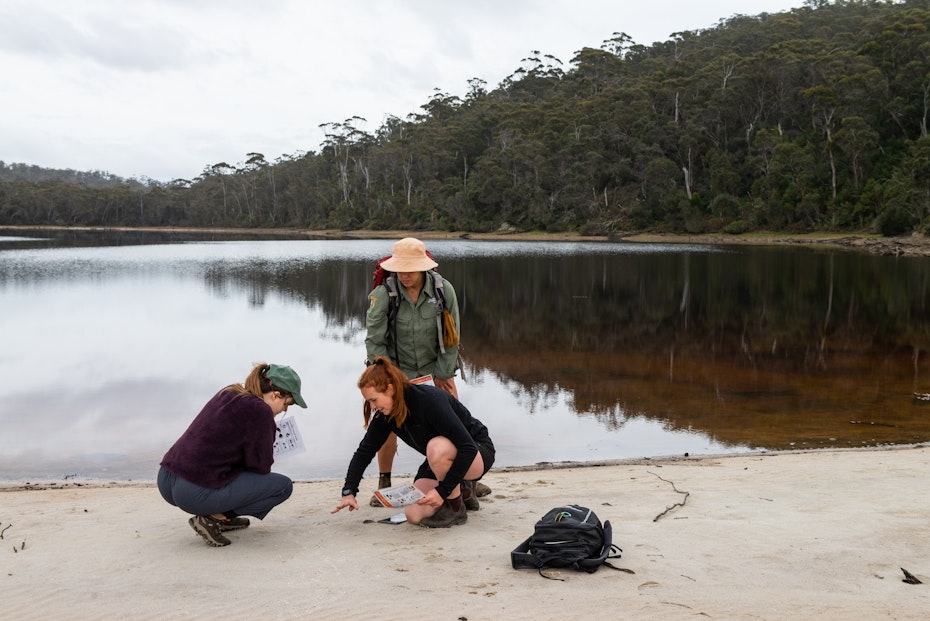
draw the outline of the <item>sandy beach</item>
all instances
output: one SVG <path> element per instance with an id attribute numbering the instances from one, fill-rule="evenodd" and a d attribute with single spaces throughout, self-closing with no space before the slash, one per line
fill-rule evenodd
<path id="1" fill-rule="evenodd" d="M 0 491 L 1 568 L 0 619 L 201 619 L 224 618 L 307 619 L 429 619 L 477 621 L 487 619 L 924 619 L 930 609 L 930 478 L 930 446 L 882 450 L 849 450 L 672 459 L 490 472 L 484 479 L 494 490 L 464 525 L 445 530 L 376 523 L 397 511 L 366 506 L 356 512 L 329 513 L 337 503 L 341 480 L 297 482 L 292 498 L 249 529 L 227 533 L 233 544 L 211 549 L 187 526 L 187 515 L 163 502 L 153 484 L 6 484 Z M 623 556 L 613 562 L 634 574 L 602 568 L 592 575 L 563 570 L 546 579 L 533 570 L 513 570 L 509 552 L 531 533 L 536 520 L 550 508 L 567 503 L 586 505 L 611 523 Z M 924 584 L 905 584 L 903 567 Z M 374 482 L 365 480 L 362 495 Z"/>

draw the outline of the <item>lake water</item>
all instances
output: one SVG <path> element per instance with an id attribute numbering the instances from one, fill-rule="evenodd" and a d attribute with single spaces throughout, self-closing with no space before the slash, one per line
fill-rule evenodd
<path id="1" fill-rule="evenodd" d="M 427 243 L 460 297 L 466 381 L 458 380 L 461 401 L 488 426 L 498 450 L 497 466 L 789 449 L 921 443 L 930 439 L 930 403 L 917 397 L 930 391 L 926 354 L 930 341 L 930 261 L 811 249 L 573 242 L 491 242 L 458 240 Z M 297 479 L 341 477 L 362 433 L 361 397 L 355 387 L 364 359 L 364 314 L 373 261 L 389 253 L 394 240 L 231 239 L 176 235 L 0 231 L 0 481 L 84 479 L 153 481 L 159 459 L 210 397 L 226 384 L 242 381 L 255 361 L 288 364 L 300 373 L 310 410 L 292 408 L 308 451 L 276 461 L 275 470 Z M 422 458 L 402 445 L 394 472 L 413 472 Z"/>

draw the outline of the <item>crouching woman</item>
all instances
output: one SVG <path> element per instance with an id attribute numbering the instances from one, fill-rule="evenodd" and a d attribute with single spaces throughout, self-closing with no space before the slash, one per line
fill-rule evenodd
<path id="1" fill-rule="evenodd" d="M 246 515 L 262 519 L 276 506 L 288 499 L 292 492 L 292 481 L 284 475 L 271 472 L 276 429 L 274 418 L 295 403 L 305 409 L 307 405 L 300 393 L 301 379 L 289 366 L 260 363 L 255 365 L 243 384 L 233 384 L 219 391 L 205 406 L 182 435 L 163 457 L 157 479 L 159 491 L 167 502 L 193 515 L 188 523 L 210 546 L 225 546 L 231 543 L 223 532 L 246 528 L 250 522 Z"/>
<path id="2" fill-rule="evenodd" d="M 404 373 L 385 357 L 379 355 L 361 376 L 357 384 L 364 399 L 363 412 L 366 432 L 352 458 L 347 471 L 341 501 L 332 513 L 348 507 L 350 511 L 358 509 L 356 498 L 363 473 L 392 432 L 406 444 L 426 457 L 416 474 L 414 484 L 425 496 L 404 508 L 408 523 L 433 528 L 448 527 L 465 523 L 467 519 L 466 507 L 478 509 L 478 501 L 474 491 L 475 484 L 493 465 L 495 450 L 486 427 L 477 419 L 453 396 L 433 386 L 412 384 Z"/>

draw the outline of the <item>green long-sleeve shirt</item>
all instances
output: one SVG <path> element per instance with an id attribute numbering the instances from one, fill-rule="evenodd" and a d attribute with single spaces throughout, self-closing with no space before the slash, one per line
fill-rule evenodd
<path id="1" fill-rule="evenodd" d="M 439 345 L 439 329 L 437 325 L 438 306 L 433 278 L 426 273 L 423 287 L 416 302 L 410 299 L 404 287 L 398 283 L 398 293 L 399 303 L 396 320 L 397 348 L 397 360 L 388 327 L 389 293 L 384 285 L 377 286 L 369 294 L 369 306 L 366 316 L 367 337 L 365 341 L 368 360 L 372 361 L 377 356 L 385 356 L 392 360 L 410 379 L 428 374 L 440 379 L 452 378 L 455 372 L 458 353 L 457 345 L 445 348 L 445 353 L 441 352 Z M 443 279 L 443 292 L 446 309 L 450 311 L 460 336 L 459 310 L 455 291 L 449 280 Z"/>

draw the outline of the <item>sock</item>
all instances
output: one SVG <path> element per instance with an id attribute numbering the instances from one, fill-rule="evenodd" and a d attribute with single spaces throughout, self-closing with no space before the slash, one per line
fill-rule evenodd
<path id="1" fill-rule="evenodd" d="M 385 488 L 387 487 L 391 487 L 391 472 L 383 472 L 379 474 L 379 489 Z"/>
<path id="2" fill-rule="evenodd" d="M 446 501 L 453 510 L 457 512 L 461 510 L 462 506 L 462 498 L 463 497 L 459 496 L 455 498 L 447 498 Z"/>

